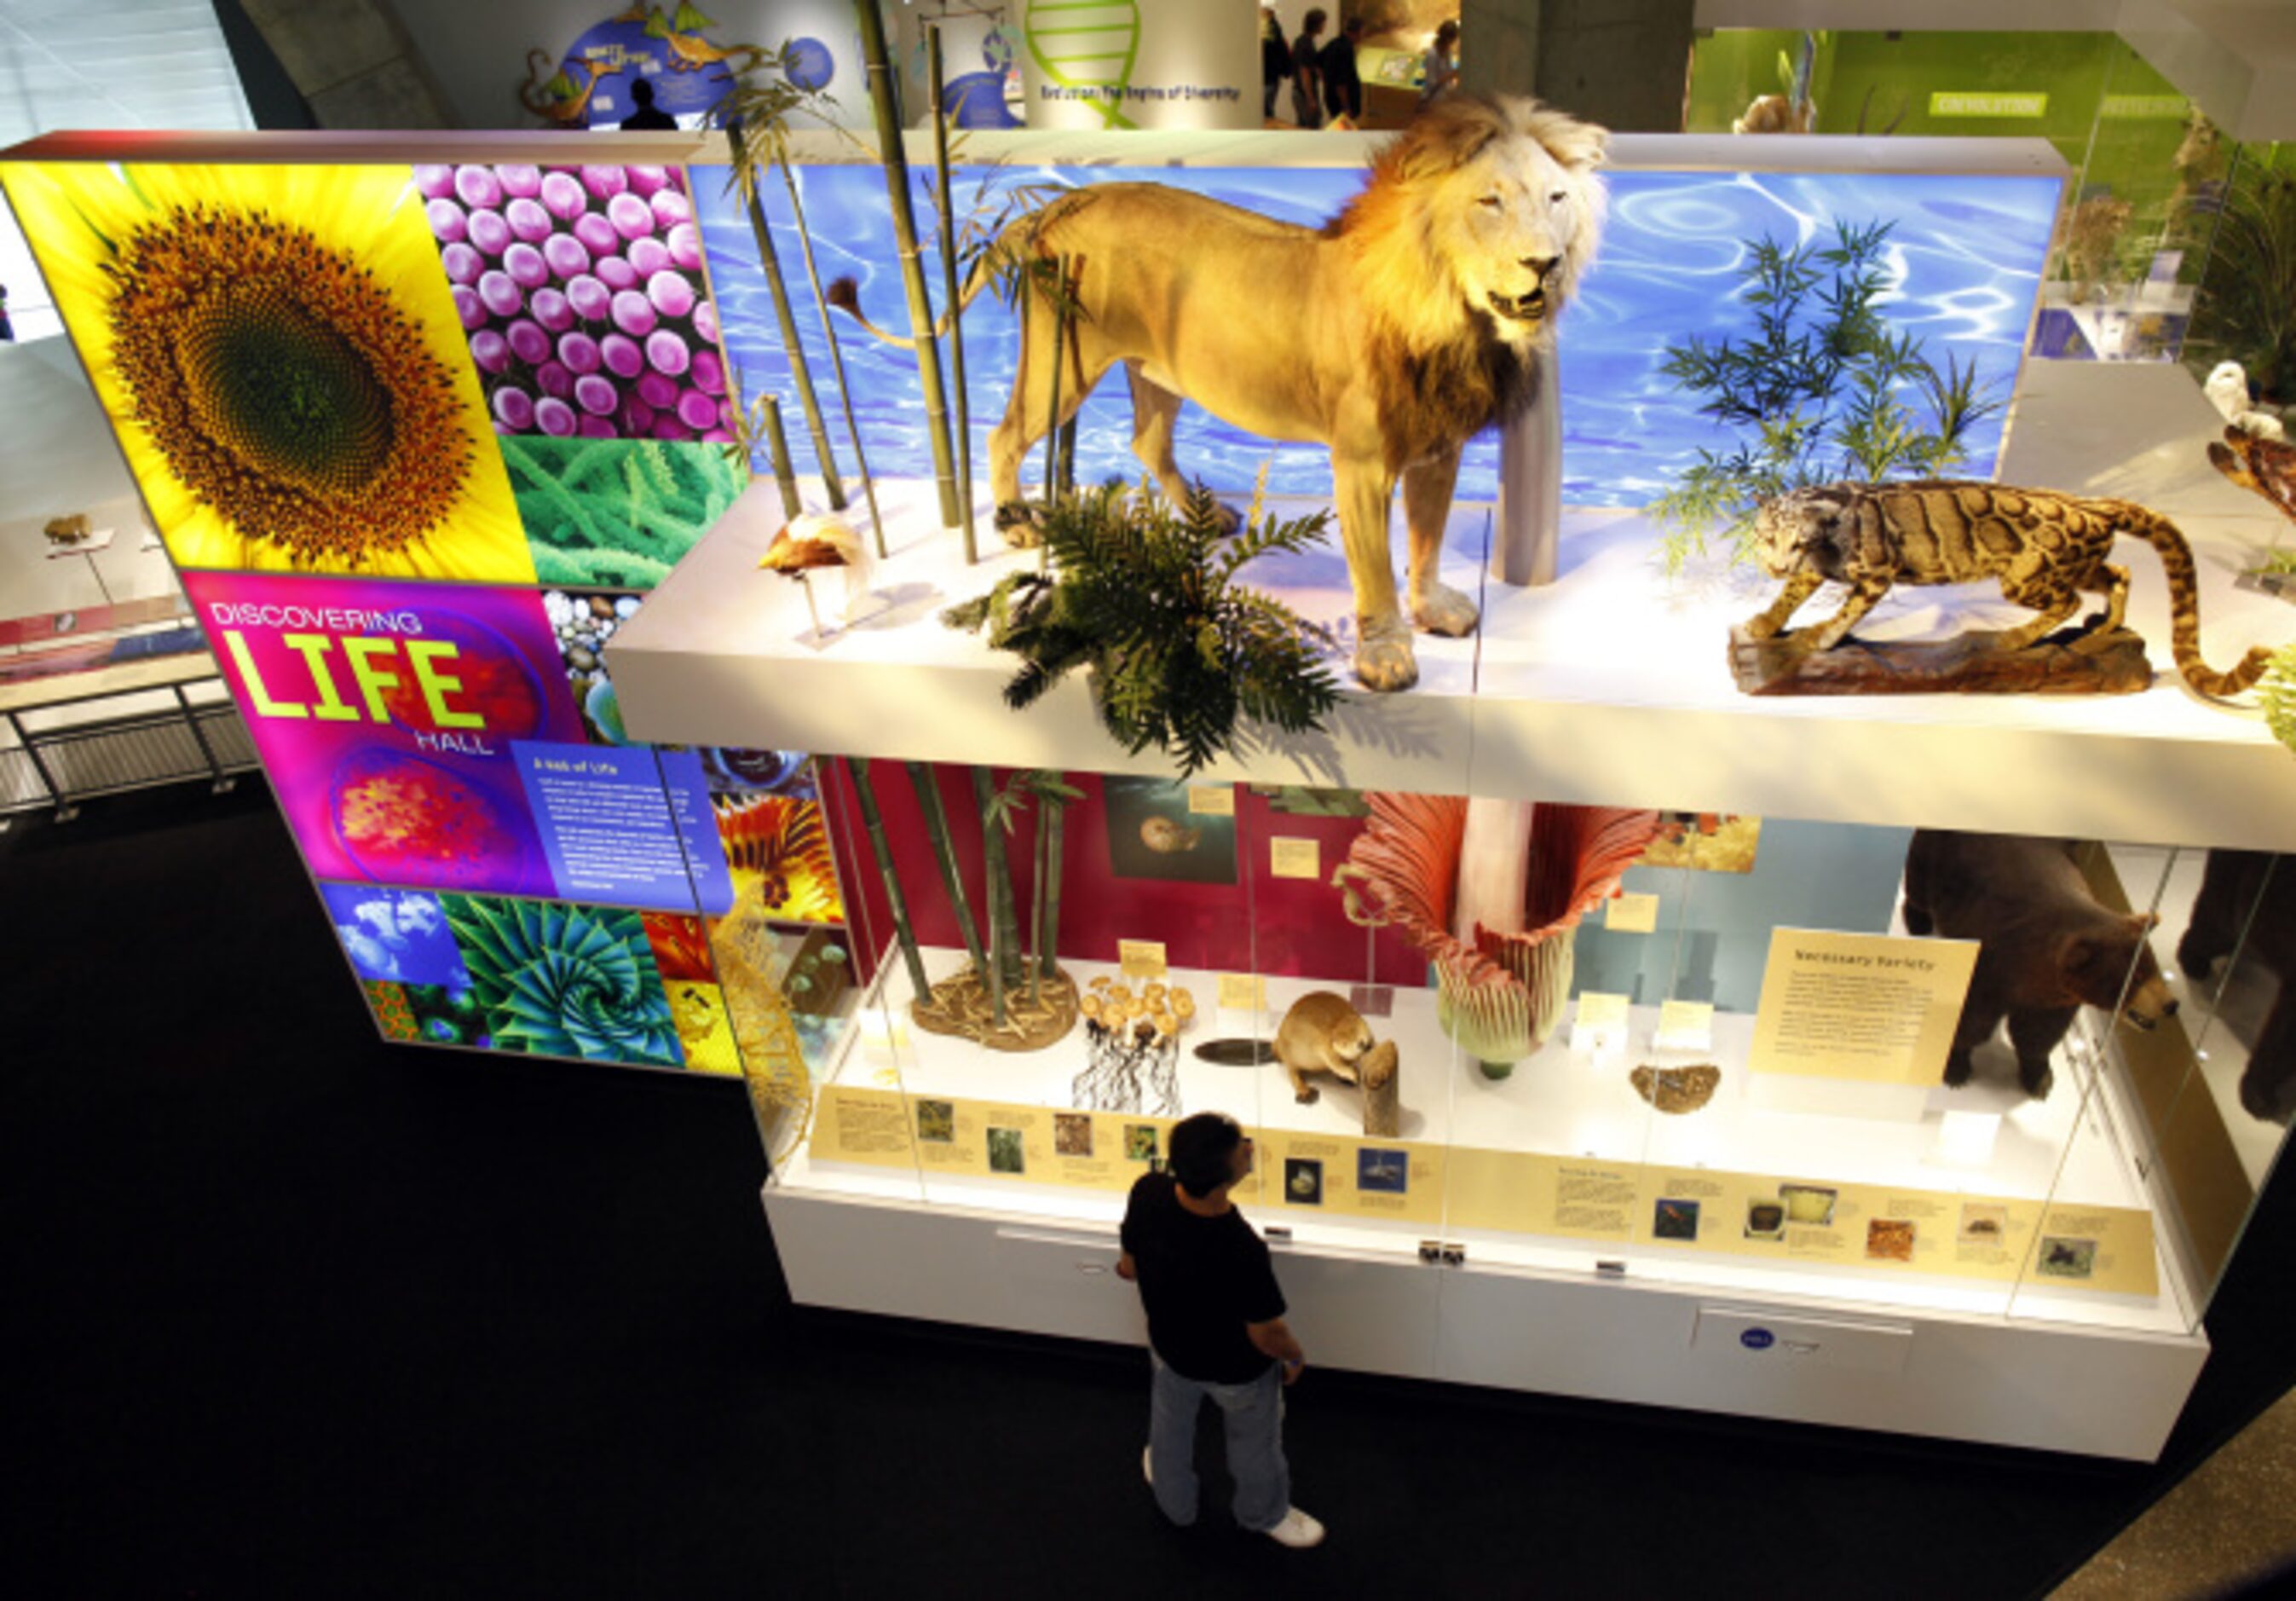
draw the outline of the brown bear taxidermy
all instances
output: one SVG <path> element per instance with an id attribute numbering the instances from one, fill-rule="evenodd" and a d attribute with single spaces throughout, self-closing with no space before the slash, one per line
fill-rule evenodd
<path id="1" fill-rule="evenodd" d="M 1542 395 L 1541 368 L 1553 359 L 1554 324 L 1593 257 L 1606 199 L 1596 169 L 1608 140 L 1604 130 L 1527 99 L 1452 94 L 1436 102 L 1375 157 L 1365 188 L 1320 229 L 1298 226 L 1164 185 L 1089 184 L 1012 223 L 974 270 L 962 294 L 966 304 L 1012 263 L 1068 259 L 1074 312 L 1063 341 L 1053 296 L 1024 290 L 1019 374 L 989 448 L 1000 526 L 1026 522 L 1021 464 L 1051 425 L 1055 371 L 1063 423 L 1114 365 L 1125 365 L 1134 409 L 1134 453 L 1177 505 L 1186 489 L 1173 453 L 1173 428 L 1185 398 L 1249 433 L 1331 449 L 1339 525 L 1354 594 L 1357 677 L 1372 690 L 1404 690 L 1417 680 L 1409 628 L 1464 636 L 1479 621 L 1473 599 L 1439 582 L 1438 564 L 1463 446 L 1477 431 L 1521 415 Z M 1401 482 L 1408 535 L 1407 622 L 1396 590 L 1390 530 L 1393 490 Z M 852 281 L 840 280 L 828 297 L 880 340 L 909 345 L 862 316 Z"/>
<path id="2" fill-rule="evenodd" d="M 2005 1017 L 2022 1088 L 2034 1097 L 2046 1096 L 2052 1086 L 2051 1055 L 2083 1005 L 2094 1006 L 2148 1030 L 2176 1012 L 2178 1006 L 2144 938 L 2159 918 L 2115 913 L 2095 899 L 2078 866 L 2074 842 L 2043 838 L 1922 830 L 1915 833 L 1905 870 L 1904 921 L 1912 934 L 1980 940 L 1980 948 L 1943 1080 L 1953 1087 L 1969 1081 L 1974 1048 L 1990 1039 Z"/>

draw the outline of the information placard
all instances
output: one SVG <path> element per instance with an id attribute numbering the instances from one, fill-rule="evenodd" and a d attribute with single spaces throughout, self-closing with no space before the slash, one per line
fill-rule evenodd
<path id="1" fill-rule="evenodd" d="M 1773 932 L 1750 1059 L 1751 1071 L 1895 1085 L 1919 1085 L 1940 1082 L 1980 947 L 1975 942 L 1781 928 Z"/>

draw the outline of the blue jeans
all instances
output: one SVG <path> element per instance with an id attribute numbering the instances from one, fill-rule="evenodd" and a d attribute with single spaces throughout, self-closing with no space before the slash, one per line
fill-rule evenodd
<path id="1" fill-rule="evenodd" d="M 1200 1488 L 1192 1458 L 1201 1402 L 1209 1397 L 1223 1412 L 1228 1467 L 1236 1482 L 1233 1510 L 1236 1523 L 1247 1530 L 1264 1532 L 1281 1523 L 1290 1508 L 1289 1472 L 1282 1444 L 1283 1401 L 1280 1367 L 1273 1362 L 1260 1378 L 1245 1383 L 1222 1384 L 1198 1382 L 1175 1372 L 1153 1354 L 1150 1455 L 1155 1498 L 1160 1510 L 1173 1523 L 1185 1527 L 1195 1522 Z"/>

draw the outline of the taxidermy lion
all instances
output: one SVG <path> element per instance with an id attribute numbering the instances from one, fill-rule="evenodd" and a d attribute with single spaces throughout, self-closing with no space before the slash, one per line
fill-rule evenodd
<path id="1" fill-rule="evenodd" d="M 1607 132 L 1526 98 L 1452 95 L 1438 100 L 1375 157 L 1365 188 L 1320 230 L 1297 226 L 1159 184 L 1089 185 L 1013 223 L 964 290 L 967 303 L 995 275 L 996 259 L 1070 258 L 1075 316 L 1059 359 L 1063 423 L 1113 365 L 1124 364 L 1134 399 L 1134 453 L 1177 505 L 1185 488 L 1173 453 L 1173 425 L 1185 398 L 1238 428 L 1278 440 L 1321 444 L 1332 450 L 1338 518 L 1355 595 L 1357 678 L 1373 690 L 1404 690 L 1418 673 L 1397 590 L 1389 539 L 1392 492 L 1400 480 L 1408 533 L 1409 622 L 1437 634 L 1465 635 L 1478 623 L 1476 603 L 1438 581 L 1439 556 L 1464 443 L 1484 427 L 1515 417 L 1538 397 L 1541 365 L 1552 358 L 1554 323 L 1595 251 L 1606 197 L 1598 174 Z M 1051 424 L 1057 312 L 1048 294 L 1025 293 L 1019 374 L 990 450 L 1000 523 L 1023 516 L 1021 463 Z M 908 345 L 862 318 L 849 280 L 830 296 L 878 338 Z"/>

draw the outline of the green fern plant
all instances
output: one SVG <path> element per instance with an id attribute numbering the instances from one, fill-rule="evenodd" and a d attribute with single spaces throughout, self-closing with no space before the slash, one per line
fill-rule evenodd
<path id="1" fill-rule="evenodd" d="M 1109 735 L 1133 754 L 1155 747 L 1175 759 L 1184 777 L 1234 750 L 1240 716 L 1292 733 L 1316 730 L 1338 701 L 1339 685 L 1324 659 L 1330 637 L 1275 599 L 1235 580 L 1247 563 L 1264 554 L 1303 551 L 1324 537 L 1327 510 L 1287 521 L 1261 514 L 1260 496 L 1233 535 L 1217 497 L 1199 484 L 1177 512 L 1144 484 L 1136 492 L 1115 480 L 1051 501 L 1043 513 L 1046 569 L 1012 572 L 985 595 L 946 611 L 944 623 L 969 633 L 987 627 L 988 642 L 1021 661 L 1004 695 L 1015 710 L 1029 707 L 1071 670 L 1086 668 L 1096 710 Z"/>
<path id="2" fill-rule="evenodd" d="M 1942 372 L 1929 360 L 1915 335 L 1891 333 L 1875 308 L 1888 283 L 1882 259 L 1891 224 L 1837 225 L 1833 244 L 1784 246 L 1768 237 L 1749 242 L 1740 299 L 1753 311 L 1754 331 L 1746 336 L 1669 346 L 1660 371 L 1689 390 L 1707 397 L 1700 410 L 1742 432 L 1736 447 L 1725 452 L 1706 451 L 1650 509 L 1664 530 L 1661 549 L 1669 575 L 1726 539 L 1731 562 L 1750 559 L 1754 517 L 1762 503 L 1796 488 L 1839 480 L 1934 476 L 1960 460 L 1969 431 L 2004 404 L 1970 365 L 1949 352 Z"/>

